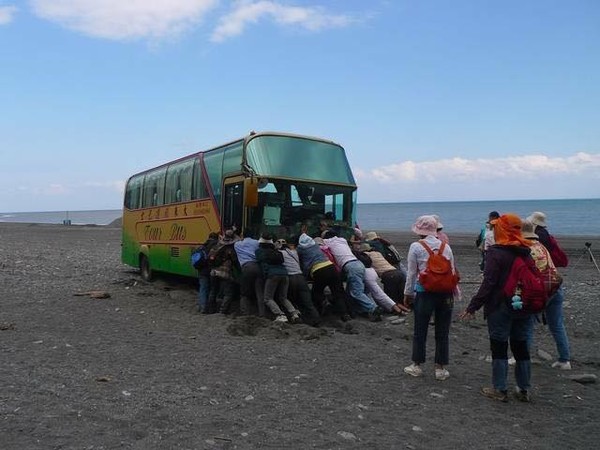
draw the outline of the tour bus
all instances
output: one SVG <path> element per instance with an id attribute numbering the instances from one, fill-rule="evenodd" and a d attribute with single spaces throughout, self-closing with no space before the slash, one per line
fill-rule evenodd
<path id="1" fill-rule="evenodd" d="M 191 251 L 206 240 L 210 232 L 220 233 L 233 228 L 239 233 L 249 229 L 257 238 L 264 233 L 287 239 L 299 234 L 303 227 L 313 234 L 326 227 L 333 227 L 347 236 L 356 220 L 356 184 L 342 146 L 325 139 L 278 132 L 252 132 L 245 137 L 208 150 L 195 153 L 131 176 L 126 183 L 123 215 L 122 260 L 124 264 L 139 268 L 143 279 L 150 280 L 156 271 L 189 276 L 198 275 L 190 263 Z"/>

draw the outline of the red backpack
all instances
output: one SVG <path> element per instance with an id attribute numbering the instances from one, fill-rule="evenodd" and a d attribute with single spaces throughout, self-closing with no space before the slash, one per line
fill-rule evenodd
<path id="1" fill-rule="evenodd" d="M 437 253 L 434 253 L 428 245 L 421 239 L 419 243 L 425 248 L 429 255 L 425 270 L 419 274 L 419 282 L 427 292 L 442 293 L 451 293 L 457 286 L 459 279 L 459 275 L 453 272 L 451 262 L 443 254 L 446 243 L 442 243 Z"/>
<path id="2" fill-rule="evenodd" d="M 512 310 L 535 314 L 543 311 L 549 299 L 548 284 L 546 281 L 547 274 L 542 273 L 536 266 L 535 261 L 530 257 L 517 256 L 514 260 L 503 289 L 505 296 L 509 298 Z"/>

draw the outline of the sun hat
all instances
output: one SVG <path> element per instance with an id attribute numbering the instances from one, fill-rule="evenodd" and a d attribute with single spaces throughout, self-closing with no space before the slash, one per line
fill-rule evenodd
<path id="1" fill-rule="evenodd" d="M 546 219 L 546 215 L 542 212 L 533 212 L 528 218 L 527 216 L 527 220 L 531 221 L 534 225 L 538 226 L 545 227 L 547 226 Z"/>
<path id="2" fill-rule="evenodd" d="M 361 245 L 359 247 L 359 251 L 362 252 L 367 252 L 372 250 L 372 248 L 369 244 L 365 242 L 366 243 L 361 243 Z"/>
<path id="3" fill-rule="evenodd" d="M 371 231 L 367 233 L 366 232 L 365 239 L 367 241 L 372 241 L 378 238 L 378 236 L 376 232 L 375 231 Z"/>
<path id="4" fill-rule="evenodd" d="M 411 228 L 414 233 L 421 236 L 426 236 L 430 235 L 433 236 L 437 236 L 437 225 L 438 223 L 436 219 L 433 215 L 423 215 L 418 218 Z"/>
<path id="5" fill-rule="evenodd" d="M 527 239 L 538 239 L 538 235 L 534 232 L 535 228 L 535 224 L 529 220 L 525 219 L 522 223 L 521 232 L 523 237 Z"/>
<path id="6" fill-rule="evenodd" d="M 522 236 L 522 220 L 518 215 L 511 213 L 507 214 L 504 214 L 497 219 L 494 219 L 489 222 L 494 226 L 494 235 L 495 243 L 499 245 L 514 246 L 531 246 L 532 242 Z"/>
<path id="7" fill-rule="evenodd" d="M 433 215 L 437 222 L 437 229 L 438 231 L 444 228 L 444 227 L 441 221 L 439 216 L 437 215 Z"/>
<path id="8" fill-rule="evenodd" d="M 235 237 L 235 234 L 233 230 L 231 229 L 227 229 L 229 230 L 226 230 L 221 240 L 222 240 L 222 242 L 226 243 L 234 241 Z"/>

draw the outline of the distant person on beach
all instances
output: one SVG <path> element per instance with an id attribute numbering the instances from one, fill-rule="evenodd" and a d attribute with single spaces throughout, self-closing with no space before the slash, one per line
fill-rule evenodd
<path id="1" fill-rule="evenodd" d="M 564 320 L 563 306 L 564 300 L 564 292 L 561 286 L 547 303 L 544 314 L 549 329 L 554 339 L 558 353 L 558 360 L 553 363 L 551 367 L 565 370 L 571 370 L 569 342 L 566 331 Z M 538 238 L 540 242 L 548 251 L 552 256 L 552 250 L 556 251 L 558 244 L 551 236 L 547 229 L 546 215 L 541 212 L 535 212 L 527 218 L 527 222 L 536 227 L 527 234 L 532 240 Z M 568 260 L 565 255 L 560 258 L 566 267 Z"/>
<path id="2" fill-rule="evenodd" d="M 289 321 L 297 324 L 300 320 L 299 312 L 289 300 L 288 295 L 289 281 L 282 254 L 276 249 L 271 235 L 265 234 L 259 240 L 259 246 L 256 252 L 257 261 L 260 265 L 265 282 L 263 300 L 266 307 L 274 316 L 274 321 L 287 323 Z"/>
<path id="3" fill-rule="evenodd" d="M 520 313 L 510 308 L 503 290 L 514 260 L 518 256 L 530 257 L 531 242 L 522 236 L 522 222 L 519 216 L 512 214 L 505 214 L 491 221 L 494 231 L 495 244 L 487 250 L 483 281 L 467 307 L 458 317 L 467 320 L 472 319 L 476 311 L 484 307 L 484 317 L 487 321 L 492 357 L 492 387 L 483 387 L 480 393 L 488 398 L 508 402 L 508 347 L 510 341 L 510 347 L 516 361 L 515 368 L 516 389 L 515 396 L 519 401 L 530 402 L 531 376 L 531 365 L 528 342 L 532 326 L 531 316 L 526 313 Z"/>
<path id="4" fill-rule="evenodd" d="M 393 265 L 379 252 L 374 249 L 368 243 L 364 243 L 362 249 L 371 259 L 372 267 L 383 284 L 383 291 L 399 306 L 393 310 L 406 310 L 403 304 L 405 281 L 406 283 L 406 273 L 402 270 Z"/>
<path id="5" fill-rule="evenodd" d="M 430 215 L 419 216 L 412 227 L 412 231 L 419 236 L 420 240 L 410 245 L 407 258 L 407 277 L 404 292 L 404 303 L 407 307 L 412 305 L 414 310 L 414 326 L 412 356 L 412 364 L 404 368 L 404 372 L 415 377 L 423 376 L 421 365 L 426 361 L 426 341 L 430 319 L 434 314 L 435 330 L 435 379 L 441 381 L 446 380 L 450 375 L 446 367 L 449 362 L 449 333 L 452 316 L 453 300 L 452 290 L 446 293 L 428 292 L 419 281 L 419 275 L 425 271 L 430 254 L 425 247 L 436 253 L 441 249 L 444 257 L 449 260 L 454 274 L 456 272 L 453 255 L 450 247 L 437 238 L 437 226 L 438 222 L 434 216 Z"/>
<path id="6" fill-rule="evenodd" d="M 259 243 L 250 229 L 245 229 L 242 234 L 244 238 L 234 243 L 234 248 L 241 268 L 240 291 L 240 313 L 243 315 L 248 315 L 256 312 L 260 317 L 265 317 L 265 308 L 263 300 L 264 294 L 264 282 L 261 269 L 256 259 L 256 251 L 259 247 Z"/>
<path id="7" fill-rule="evenodd" d="M 313 282 L 312 289 L 312 300 L 316 307 L 323 313 L 325 300 L 324 290 L 327 286 L 331 293 L 331 302 L 335 313 L 339 315 L 343 322 L 351 319 L 346 303 L 346 298 L 340 273 L 336 269 L 334 264 L 322 250 L 315 240 L 303 232 L 298 239 L 297 250 L 305 277 Z"/>
<path id="8" fill-rule="evenodd" d="M 328 230 L 323 233 L 322 237 L 325 243 L 331 252 L 337 264 L 341 269 L 343 274 L 346 278 L 346 283 L 348 292 L 358 313 L 364 314 L 372 321 L 380 321 L 382 309 L 365 293 L 365 265 L 354 256 L 347 240 L 338 236 L 334 230 Z"/>
<path id="9" fill-rule="evenodd" d="M 480 269 L 483 273 L 485 266 L 485 259 L 486 253 L 488 248 L 494 245 L 494 235 L 492 221 L 498 219 L 500 216 L 497 211 L 493 211 L 488 214 L 488 219 L 482 228 L 480 232 L 479 236 L 477 240 L 477 245 L 481 252 Z"/>
<path id="10" fill-rule="evenodd" d="M 217 245 L 219 238 L 219 234 L 215 232 L 211 232 L 206 240 L 202 245 L 202 249 L 206 258 L 201 263 L 200 267 L 197 268 L 198 272 L 199 291 L 198 298 L 198 312 L 204 314 L 208 314 L 209 310 L 210 278 L 211 268 L 208 261 L 208 256 L 213 248 Z"/>

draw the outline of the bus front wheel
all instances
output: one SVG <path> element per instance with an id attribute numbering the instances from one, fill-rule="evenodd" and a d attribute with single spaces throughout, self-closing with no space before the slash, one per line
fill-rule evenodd
<path id="1" fill-rule="evenodd" d="M 153 277 L 153 272 L 148 259 L 146 255 L 141 255 L 140 258 L 140 272 L 141 276 L 144 281 L 152 281 Z"/>

